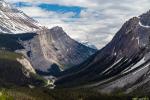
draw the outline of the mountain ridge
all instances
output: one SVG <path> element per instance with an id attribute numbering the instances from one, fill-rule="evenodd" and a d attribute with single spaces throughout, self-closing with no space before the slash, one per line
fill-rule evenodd
<path id="1" fill-rule="evenodd" d="M 125 23 L 122 27 L 116 34 L 110 43 L 109 43 L 90 58 L 77 67 L 76 68 L 72 68 L 65 72 L 63 72 L 56 82 L 55 81 L 56 86 L 69 87 L 81 87 L 94 88 L 99 91 L 101 92 L 108 93 L 112 93 L 118 90 L 129 93 L 143 86 L 144 88 L 144 84 L 149 83 L 149 61 L 150 35 L 150 31 L 149 22 L 146 20 L 150 18 L 150 15 L 149 10 L 148 12 L 143 14 L 138 17 L 134 17 Z M 147 89 L 143 88 L 143 91 Z M 144 82 L 139 82 L 142 80 Z"/>
<path id="2" fill-rule="evenodd" d="M 19 33 L 34 32 L 42 28 L 44 26 L 39 25 L 39 23 L 32 18 L 31 18 L 21 11 L 17 9 L 7 2 L 6 2 L 3 0 L 1 0 L 0 3 L 0 29 L 1 29 L 0 32 L 5 33 L 9 33 L 14 34 Z"/>

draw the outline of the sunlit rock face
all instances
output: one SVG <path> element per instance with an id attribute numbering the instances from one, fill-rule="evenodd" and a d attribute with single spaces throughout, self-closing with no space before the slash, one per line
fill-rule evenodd
<path id="1" fill-rule="evenodd" d="M 24 53 L 31 61 L 34 67 L 38 70 L 43 71 L 47 71 L 47 72 L 51 70 L 51 65 L 57 64 L 55 65 L 59 66 L 60 71 L 61 70 L 65 70 L 73 66 L 77 65 L 81 63 L 85 60 L 91 55 L 95 53 L 97 51 L 94 49 L 92 49 L 81 44 L 72 39 L 65 33 L 61 27 L 55 27 L 51 29 L 46 29 L 46 28 L 42 30 L 37 32 L 37 35 L 36 35 L 31 39 L 27 41 L 22 41 L 21 43 L 24 47 L 25 49 L 20 52 L 26 51 Z"/>
<path id="2" fill-rule="evenodd" d="M 13 51 L 23 54 L 31 63 L 31 64 L 35 69 L 35 70 L 41 74 L 47 75 L 51 75 L 52 72 L 53 74 L 53 75 L 58 72 L 65 70 L 81 63 L 87 59 L 90 56 L 96 52 L 96 50 L 85 46 L 83 44 L 79 43 L 72 39 L 65 33 L 61 27 L 55 27 L 51 29 L 44 28 L 40 30 L 35 33 L 14 34 L 0 34 L 0 49 Z"/>

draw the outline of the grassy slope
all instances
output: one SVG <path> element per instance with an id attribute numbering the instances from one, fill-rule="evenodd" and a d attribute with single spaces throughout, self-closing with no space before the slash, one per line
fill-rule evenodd
<path id="1" fill-rule="evenodd" d="M 127 100 L 130 98 L 123 95 L 109 95 L 103 94 L 103 95 L 97 92 L 91 90 L 83 89 L 61 89 L 53 90 L 49 90 L 45 88 L 37 88 L 31 89 L 23 87 L 17 87 L 9 89 L 4 89 L 2 90 L 4 95 L 11 98 L 13 100 Z"/>
<path id="2" fill-rule="evenodd" d="M 45 80 L 41 77 L 35 74 L 31 73 L 30 72 L 30 76 L 29 78 L 24 75 L 24 71 L 26 70 L 25 67 L 20 64 L 16 59 L 17 58 L 22 58 L 22 55 L 20 54 L 8 51 L 4 51 L 0 50 L 0 85 L 10 85 L 10 82 L 12 85 L 12 83 L 16 85 L 24 85 L 31 84 L 41 86 L 41 85 L 45 85 L 46 81 L 47 80 Z"/>

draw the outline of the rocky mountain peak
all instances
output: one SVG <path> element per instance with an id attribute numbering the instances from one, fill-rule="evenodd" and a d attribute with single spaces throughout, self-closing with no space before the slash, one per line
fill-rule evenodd
<path id="1" fill-rule="evenodd" d="M 56 31 L 64 31 L 62 27 L 56 26 L 52 28 L 51 29 L 51 30 Z"/>
<path id="2" fill-rule="evenodd" d="M 143 25 L 148 26 L 150 26 L 150 9 L 149 11 L 139 16 L 140 17 L 140 21 Z"/>
<path id="3" fill-rule="evenodd" d="M 57 39 L 61 38 L 65 39 L 70 38 L 67 34 L 63 29 L 62 27 L 56 26 L 54 27 L 48 30 L 50 31 L 46 33 L 49 33 L 54 37 Z"/>

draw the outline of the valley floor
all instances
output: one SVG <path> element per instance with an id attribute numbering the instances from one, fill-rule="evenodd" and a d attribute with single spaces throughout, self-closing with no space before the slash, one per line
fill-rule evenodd
<path id="1" fill-rule="evenodd" d="M 92 90 L 82 89 L 57 89 L 51 90 L 44 88 L 36 88 L 32 89 L 24 87 L 15 87 L 11 88 L 1 88 L 0 91 L 0 100 L 138 100 L 140 99 L 144 100 L 148 100 L 150 99 L 146 96 L 140 97 L 134 96 L 130 96 L 124 95 L 121 93 L 117 93 L 113 95 L 111 94 L 101 94 L 97 92 Z"/>

